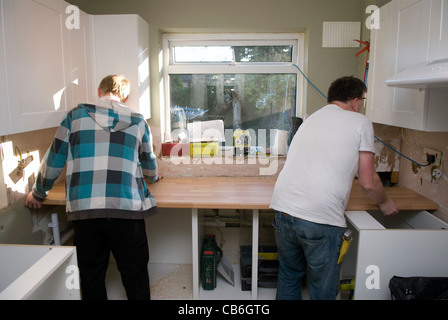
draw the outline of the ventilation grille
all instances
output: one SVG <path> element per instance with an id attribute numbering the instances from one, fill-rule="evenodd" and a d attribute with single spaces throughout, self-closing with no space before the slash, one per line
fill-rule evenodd
<path id="1" fill-rule="evenodd" d="M 322 46 L 329 48 L 352 48 L 360 46 L 359 42 L 353 40 L 360 40 L 361 28 L 361 22 L 357 22 L 323 22 L 323 41 Z"/>

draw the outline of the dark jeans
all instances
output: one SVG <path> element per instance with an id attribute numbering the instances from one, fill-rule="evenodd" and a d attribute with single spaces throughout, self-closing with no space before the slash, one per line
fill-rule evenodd
<path id="1" fill-rule="evenodd" d="M 346 228 L 314 223 L 289 216 L 279 212 L 276 212 L 273 224 L 275 231 L 276 240 L 279 257 L 279 270 L 277 288 L 277 299 L 282 300 L 298 300 L 302 299 L 301 291 L 302 281 L 307 271 L 310 286 L 309 291 L 311 300 L 334 300 L 339 290 L 339 274 L 341 266 L 337 262 L 342 242 L 342 238 Z"/>
<path id="2" fill-rule="evenodd" d="M 108 219 L 73 220 L 75 234 L 74 241 L 77 251 L 78 264 L 80 272 L 81 291 L 83 300 L 103 300 L 107 299 L 105 280 L 111 251 L 115 259 L 122 278 L 122 282 L 129 300 L 145 300 L 150 299 L 149 278 L 148 271 L 149 251 L 144 220 Z"/>

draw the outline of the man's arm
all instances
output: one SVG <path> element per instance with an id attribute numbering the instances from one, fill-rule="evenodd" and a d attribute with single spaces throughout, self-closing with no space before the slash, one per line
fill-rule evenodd
<path id="1" fill-rule="evenodd" d="M 144 177 L 147 182 L 151 184 L 156 182 L 163 178 L 163 176 L 159 174 L 157 165 L 156 156 L 153 149 L 152 135 L 148 125 L 145 122 L 144 129 L 144 134 L 142 138 L 142 144 L 140 149 L 139 160 L 140 161 Z"/>
<path id="2" fill-rule="evenodd" d="M 54 140 L 45 154 L 40 165 L 36 180 L 31 192 L 26 197 L 24 205 L 32 209 L 39 209 L 43 200 L 47 196 L 48 192 L 52 188 L 54 183 L 64 169 L 66 162 L 68 151 L 69 128 L 71 123 L 69 116 L 67 116 L 62 122 L 57 131 Z"/>
<path id="3" fill-rule="evenodd" d="M 368 197 L 370 198 L 377 204 L 384 215 L 392 215 L 398 213 L 399 209 L 395 202 L 387 195 L 384 189 L 380 179 L 378 175 L 375 170 L 374 163 L 374 153 L 365 151 L 359 151 L 359 159 L 358 180 L 361 187 Z"/>

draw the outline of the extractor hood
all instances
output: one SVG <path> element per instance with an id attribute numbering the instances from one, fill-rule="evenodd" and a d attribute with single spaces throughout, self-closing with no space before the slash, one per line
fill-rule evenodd
<path id="1" fill-rule="evenodd" d="M 406 69 L 392 77 L 386 80 L 386 84 L 391 87 L 411 88 L 418 89 L 425 89 L 431 87 L 448 87 L 448 58 L 442 59 L 431 61 L 427 61 Z"/>

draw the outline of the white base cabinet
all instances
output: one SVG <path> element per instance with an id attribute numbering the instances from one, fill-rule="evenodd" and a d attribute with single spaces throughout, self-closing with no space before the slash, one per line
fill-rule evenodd
<path id="1" fill-rule="evenodd" d="M 79 278 L 79 274 L 77 266 L 76 247 L 66 247 L 11 245 L 0 245 L 0 275 L 0 300 L 80 300 Z"/>
<path id="2" fill-rule="evenodd" d="M 254 282 L 250 291 L 243 291 L 241 287 L 241 278 L 239 261 L 240 253 L 240 245 L 252 245 L 256 247 L 264 242 L 265 234 L 271 230 L 260 227 L 264 212 L 245 213 L 244 221 L 249 223 L 243 227 L 206 227 L 205 219 L 203 210 L 189 209 L 170 209 L 160 208 L 158 214 L 148 219 L 147 228 L 150 250 L 150 273 L 151 295 L 154 300 L 174 299 L 189 300 L 273 300 L 276 296 L 276 288 L 261 288 Z M 448 224 L 425 211 L 404 211 L 393 217 L 382 217 L 380 212 L 352 211 L 346 213 L 348 228 L 354 231 L 354 239 L 342 265 L 341 279 L 355 279 L 354 300 L 391 300 L 388 284 L 393 275 L 408 277 L 413 276 L 448 277 Z M 206 233 L 216 233 L 218 243 L 224 242 L 223 250 L 225 255 L 231 263 L 234 271 L 235 285 L 231 284 L 219 274 L 217 278 L 217 287 L 213 290 L 204 290 L 201 285 L 201 245 Z M 113 262 L 108 271 L 107 286 L 110 299 L 125 299 L 125 295 L 118 272 Z M 309 300 L 308 285 L 302 291 L 303 299 Z M 257 252 L 252 252 L 253 266 L 258 263 Z M 342 292 L 337 299 L 346 299 L 347 292 Z M 257 269 L 255 268 L 253 277 L 257 278 Z"/>
<path id="3" fill-rule="evenodd" d="M 444 222 L 425 211 L 417 211 L 401 212 L 397 215 L 392 217 L 385 217 L 379 212 L 352 211 L 346 213 L 349 228 L 355 232 L 354 239 L 343 263 L 341 274 L 342 279 L 355 278 L 354 300 L 390 300 L 391 296 L 389 286 L 389 281 L 393 276 L 408 277 L 418 276 L 435 277 L 448 277 L 448 224 Z"/>

